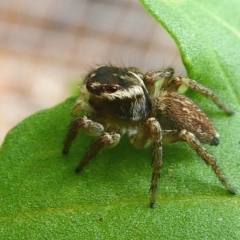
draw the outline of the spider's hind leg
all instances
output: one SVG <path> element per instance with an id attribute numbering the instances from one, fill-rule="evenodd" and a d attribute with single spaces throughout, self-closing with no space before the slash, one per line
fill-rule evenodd
<path id="1" fill-rule="evenodd" d="M 207 150 L 203 147 L 195 136 L 195 135 L 190 132 L 189 132 L 186 130 L 182 130 L 179 134 L 179 136 L 181 139 L 186 141 L 190 147 L 196 151 L 197 153 L 208 166 L 210 166 L 224 186 L 228 189 L 231 194 L 236 194 L 236 192 L 234 189 L 226 179 L 223 172 L 222 171 L 218 165 L 214 157 L 215 156 L 213 156 L 207 152 Z"/>

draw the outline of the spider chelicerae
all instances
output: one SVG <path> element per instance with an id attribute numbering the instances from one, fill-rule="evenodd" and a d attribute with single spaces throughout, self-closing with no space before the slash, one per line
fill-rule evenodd
<path id="1" fill-rule="evenodd" d="M 67 154 L 72 143 L 80 130 L 84 130 L 88 134 L 96 137 L 82 158 L 75 172 L 80 172 L 99 152 L 103 148 L 116 146 L 120 140 L 121 136 L 125 133 L 129 134 L 130 142 L 137 148 L 144 148 L 150 143 L 152 146 L 152 167 L 150 207 L 155 207 L 156 201 L 158 184 L 163 161 L 162 156 L 162 143 L 173 143 L 177 141 L 184 141 L 210 166 L 224 186 L 228 189 L 230 193 L 235 194 L 235 190 L 226 179 L 221 169 L 217 164 L 215 158 L 200 143 L 204 143 L 215 146 L 219 144 L 219 135 L 211 122 L 204 112 L 191 100 L 182 94 L 178 93 L 179 87 L 183 84 L 203 95 L 209 98 L 221 109 L 229 114 L 234 114 L 218 98 L 213 91 L 191 79 L 181 76 L 177 77 L 173 77 L 174 71 L 171 67 L 163 70 L 150 71 L 144 74 L 139 69 L 132 67 L 104 66 L 100 66 L 90 72 L 85 78 L 81 87 L 81 94 L 73 109 L 74 114 L 82 113 L 83 115 L 75 119 L 70 126 L 64 142 L 63 153 Z M 162 86 L 158 88 L 156 82 L 160 79 L 164 79 Z"/>

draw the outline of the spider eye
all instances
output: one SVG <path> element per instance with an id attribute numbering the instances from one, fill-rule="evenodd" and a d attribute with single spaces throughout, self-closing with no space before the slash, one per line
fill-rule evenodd
<path id="1" fill-rule="evenodd" d="M 109 92 L 113 93 L 117 91 L 118 90 L 117 86 L 111 85 L 110 85 L 108 89 Z"/>
<path id="2" fill-rule="evenodd" d="M 118 85 L 117 85 L 105 84 L 107 85 L 102 85 L 100 88 L 101 92 L 109 93 L 113 93 L 117 91 L 119 89 Z"/>

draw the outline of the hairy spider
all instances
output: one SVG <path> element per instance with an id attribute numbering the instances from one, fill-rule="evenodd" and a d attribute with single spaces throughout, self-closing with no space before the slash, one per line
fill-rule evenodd
<path id="1" fill-rule="evenodd" d="M 213 91 L 191 79 L 180 76 L 178 77 L 173 77 L 174 71 L 171 67 L 163 70 L 151 71 L 144 74 L 138 69 L 133 67 L 124 68 L 112 66 L 100 66 L 89 73 L 85 78 L 81 89 L 82 93 L 73 109 L 74 114 L 81 112 L 84 116 L 76 118 L 72 123 L 67 134 L 64 142 L 63 153 L 68 153 L 70 146 L 80 130 L 85 130 L 88 134 L 96 137 L 82 158 L 75 172 L 80 172 L 89 162 L 93 158 L 98 154 L 100 150 L 106 147 L 112 147 L 117 145 L 122 135 L 127 132 L 131 143 L 137 148 L 144 148 L 150 142 L 152 146 L 152 169 L 150 207 L 154 207 L 156 202 L 158 183 L 162 166 L 162 143 L 173 143 L 177 141 L 184 141 L 210 166 L 224 186 L 228 189 L 230 193 L 235 194 L 235 191 L 226 179 L 221 169 L 217 164 L 215 159 L 200 143 L 205 143 L 215 146 L 219 144 L 219 136 L 210 120 L 206 115 L 195 103 L 185 96 L 177 92 L 179 87 L 183 84 L 209 98 L 221 109 L 230 115 L 234 112 L 221 103 Z M 154 84 L 161 78 L 165 79 L 162 85 L 158 90 Z"/>

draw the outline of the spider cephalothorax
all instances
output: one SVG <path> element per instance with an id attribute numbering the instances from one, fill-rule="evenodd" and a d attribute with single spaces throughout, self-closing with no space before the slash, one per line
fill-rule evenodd
<path id="1" fill-rule="evenodd" d="M 134 67 L 124 68 L 112 66 L 101 66 L 92 71 L 86 76 L 81 89 L 82 93 L 73 110 L 74 113 L 79 112 L 83 112 L 84 116 L 76 118 L 72 123 L 65 139 L 63 151 L 64 154 L 68 153 L 69 149 L 79 130 L 84 130 L 90 135 L 96 136 L 96 138 L 92 143 L 81 160 L 75 172 L 80 172 L 88 163 L 93 158 L 97 155 L 100 150 L 106 147 L 117 145 L 122 135 L 127 131 L 131 143 L 138 148 L 144 148 L 150 141 L 153 147 L 152 156 L 152 165 L 153 169 L 151 181 L 151 191 L 150 206 L 154 207 L 156 203 L 156 196 L 159 178 L 162 165 L 162 143 L 172 143 L 178 141 L 186 141 L 213 170 L 216 174 L 224 186 L 234 195 L 235 191 L 225 178 L 223 173 L 217 164 L 214 157 L 200 144 L 205 143 L 212 145 L 219 145 L 219 135 L 216 131 L 213 125 L 206 115 L 195 103 L 185 96 L 177 92 L 178 88 L 183 84 L 211 99 L 220 108 L 229 114 L 234 113 L 221 103 L 217 97 L 211 90 L 188 78 L 182 77 L 173 77 L 174 70 L 171 68 L 144 73 Z M 162 77 L 164 80 L 161 88 L 155 88 L 155 82 Z"/>
<path id="2" fill-rule="evenodd" d="M 91 73 L 87 75 L 86 80 L 86 87 L 89 92 L 89 103 L 99 114 L 112 116 L 122 120 L 129 121 L 141 121 L 147 118 L 151 111 L 152 105 L 146 88 L 142 79 L 138 75 L 137 73 L 134 73 L 134 69 L 130 70 L 117 67 L 110 67 L 105 66 L 98 68 L 98 70 Z"/>

